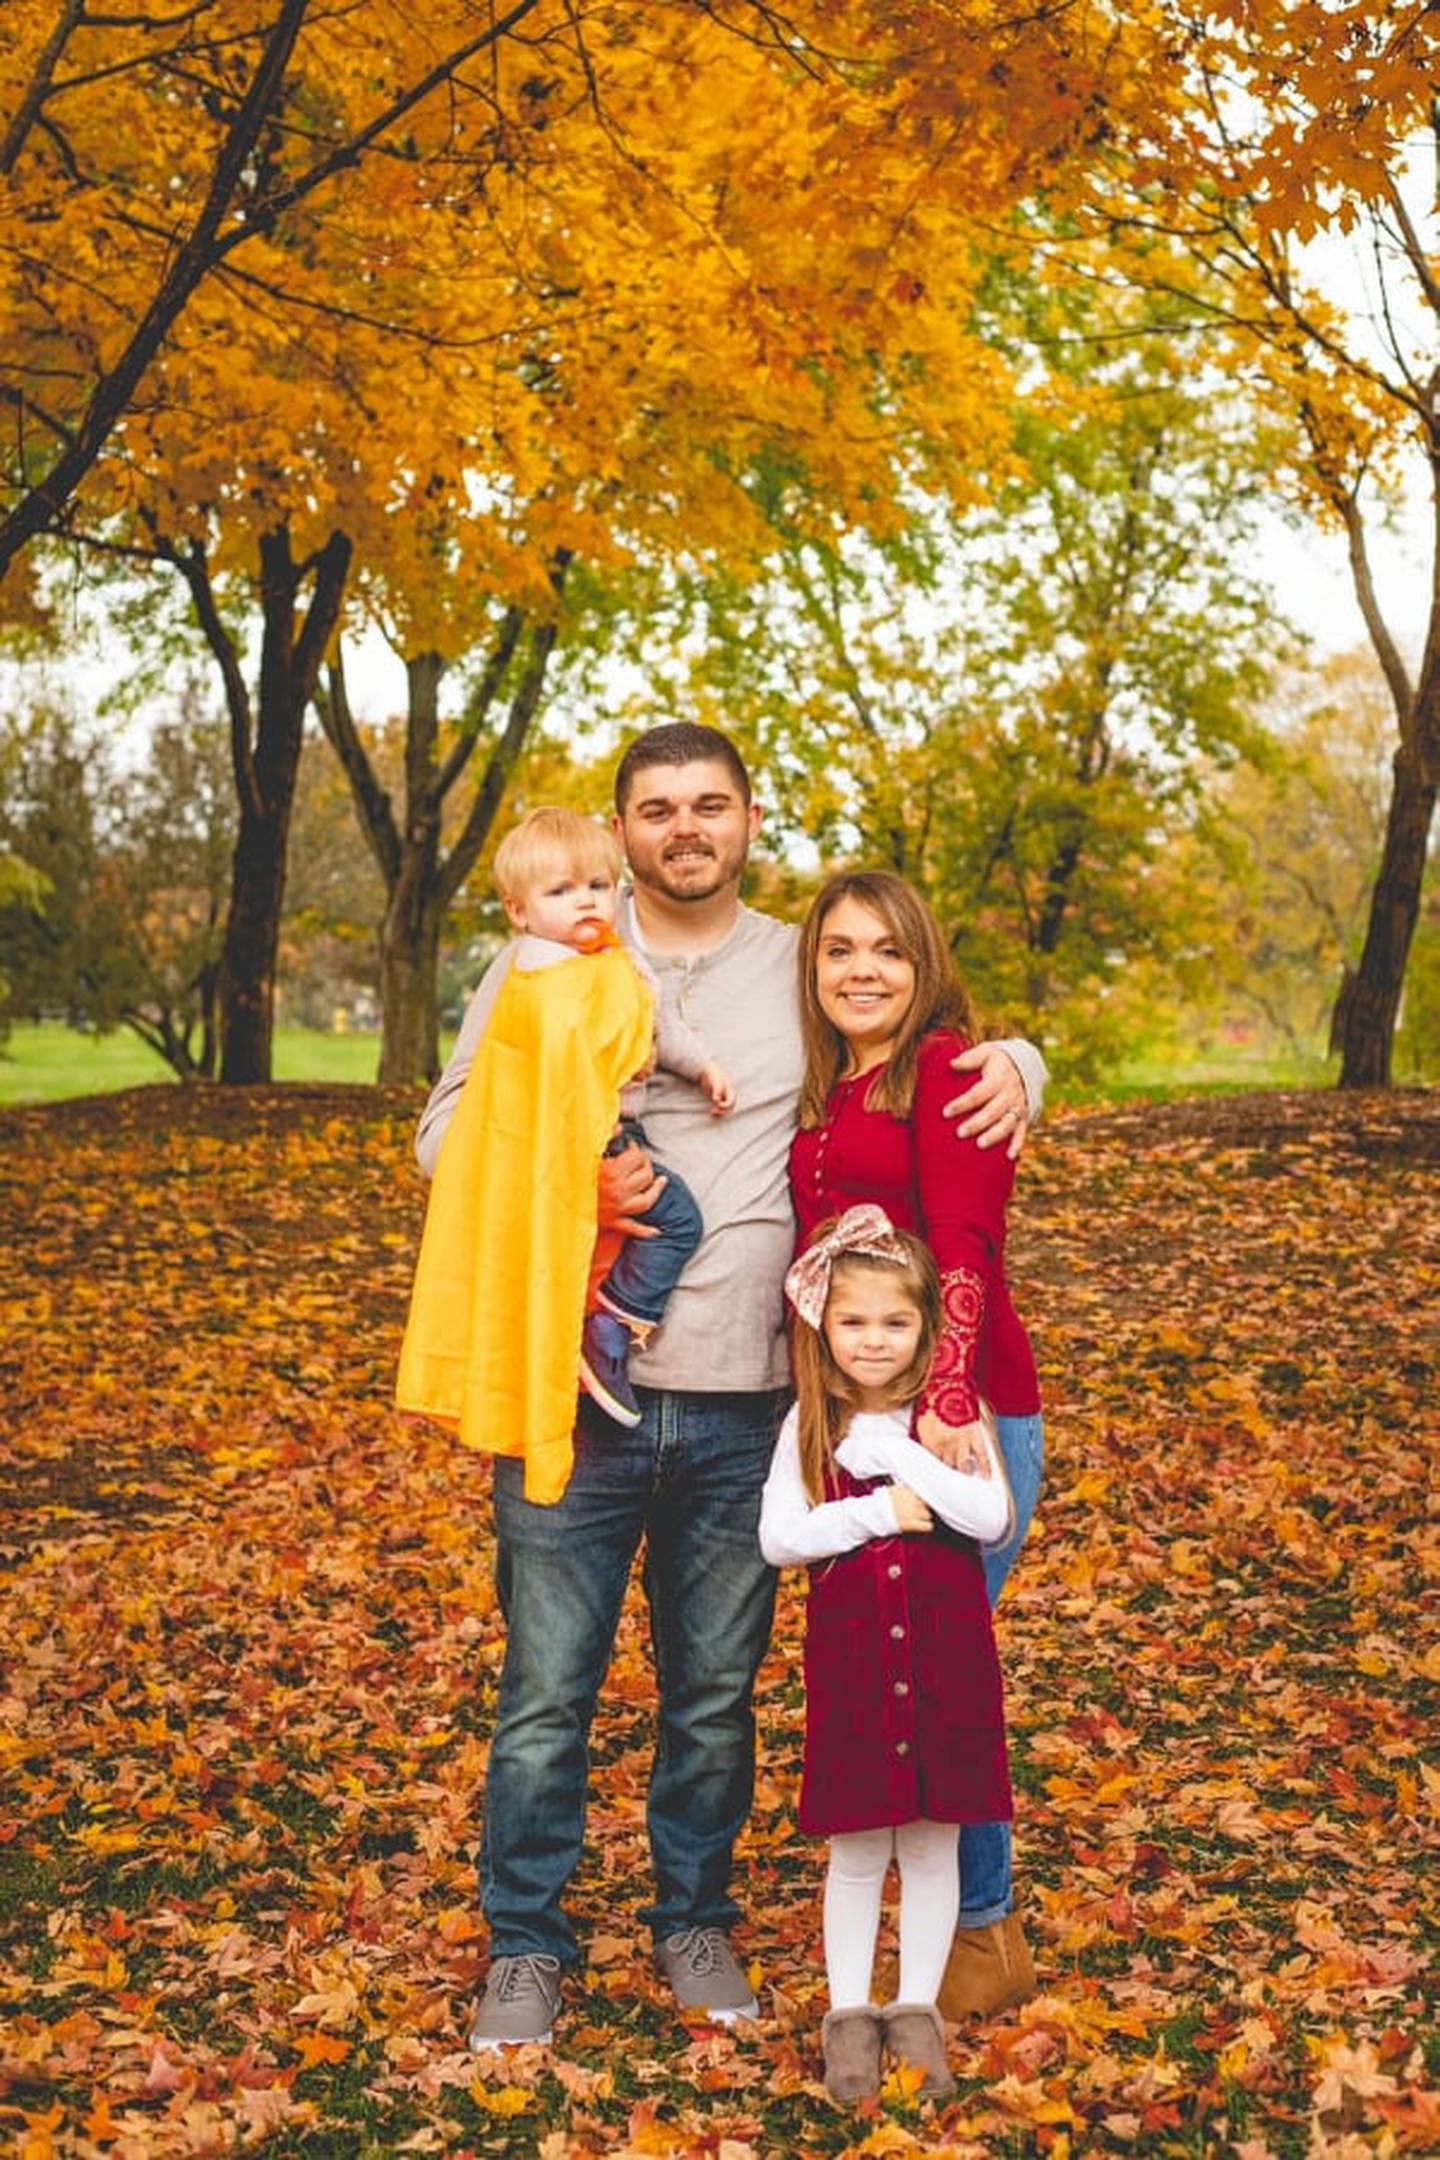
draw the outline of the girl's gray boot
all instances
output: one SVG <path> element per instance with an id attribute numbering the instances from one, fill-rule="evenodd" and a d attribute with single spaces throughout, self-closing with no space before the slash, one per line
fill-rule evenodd
<path id="1" fill-rule="evenodd" d="M 872 2005 L 830 2011 L 823 2020 L 821 2035 L 826 2089 L 836 2102 L 848 2102 L 878 2092 L 880 2084 L 882 2029 L 881 2013 Z"/>
<path id="2" fill-rule="evenodd" d="M 885 2046 L 896 2064 L 908 2064 L 924 2072 L 917 2097 L 938 2099 L 954 2091 L 954 2080 L 947 2063 L 943 2025 L 934 2005 L 896 2002 L 887 2007 L 883 2014 Z"/>

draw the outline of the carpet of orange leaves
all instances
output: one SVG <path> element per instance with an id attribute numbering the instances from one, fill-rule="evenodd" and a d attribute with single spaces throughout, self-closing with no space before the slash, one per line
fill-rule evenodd
<path id="1" fill-rule="evenodd" d="M 684 2029 L 651 1975 L 638 1928 L 651 1690 L 642 1612 L 631 1602 L 596 1727 L 590 1846 L 574 1891 L 589 1963 L 569 1992 L 560 2045 L 480 2068 L 462 2043 L 485 1944 L 473 1897 L 474 1842 L 498 1659 L 485 1465 L 387 1408 L 423 1194 L 408 1161 L 412 1095 L 299 1089 L 142 1092 L 0 1119 L 5 1298 L 0 1746 L 0 2133 L 23 2160 L 215 2154 L 700 2155 L 1127 2153 L 1362 2156 L 1440 2151 L 1437 2044 L 1424 1951 L 1440 1774 L 1425 1758 L 1440 1675 L 1426 1506 L 1434 1467 L 1440 1098 L 1248 1097 L 1053 1121 L 1032 1144 L 1014 1204 L 1017 1293 L 1042 1349 L 1051 1465 L 1040 1519 L 1002 1612 L 1020 1806 L 1022 1893 L 1043 1991 L 1019 2010 L 955 2038 L 956 2099 L 922 2109 L 901 2083 L 858 2114 L 831 2109 L 818 2082 L 817 1850 L 794 1830 L 800 1585 L 788 1583 L 762 1691 L 762 1783 L 740 1865 L 763 2018 L 733 2035 Z"/>

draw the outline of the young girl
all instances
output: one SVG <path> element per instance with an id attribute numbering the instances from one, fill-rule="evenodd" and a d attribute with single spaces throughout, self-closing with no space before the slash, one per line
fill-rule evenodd
<path id="1" fill-rule="evenodd" d="M 1044 1430 L 1035 1358 L 1006 1280 L 1007 1208 L 1015 1169 L 1005 1148 L 959 1139 L 954 1129 L 955 1060 L 975 1031 L 943 929 L 918 892 L 891 872 L 840 871 L 817 893 L 801 936 L 801 1001 L 807 1063 L 788 1170 L 801 1245 L 820 1222 L 862 1202 L 882 1206 L 897 1227 L 922 1237 L 939 1270 L 944 1317 L 928 1377 L 915 1408 L 915 1432 L 951 1465 L 967 1461 L 982 1400 L 992 1411 L 1017 1520 L 1003 1547 L 987 1547 L 982 1560 L 992 1607 L 1018 1552 L 1039 1491 Z M 938 2005 L 946 2018 L 989 2016 L 1035 1992 L 1034 1967 L 1013 1893 L 1010 1822 L 963 1822 L 959 1835 L 962 1905 Z"/>
<path id="2" fill-rule="evenodd" d="M 826 2085 L 833 2098 L 846 2102 L 879 2089 L 883 2051 L 922 2070 L 921 2095 L 939 2096 L 953 2089 L 936 2002 L 960 1903 L 956 1824 L 1008 1819 L 1013 1812 L 1006 1761 L 1001 1681 L 977 1539 L 991 1544 L 1009 1534 L 1011 1501 L 991 1422 L 982 1419 L 968 1467 L 950 1468 L 912 1437 L 910 1409 L 925 1383 L 940 1327 L 941 1299 L 935 1263 L 919 1239 L 894 1229 L 881 1208 L 864 1204 L 823 1225 L 786 1277 L 786 1293 L 798 1317 L 793 1346 L 797 1400 L 782 1429 L 762 1501 L 759 1542 L 770 1563 L 811 1565 L 805 1648 L 806 1724 L 800 1825 L 831 1840 L 824 1904 L 824 1945 L 831 2006 L 822 2027 Z M 897 1999 L 882 2011 L 871 2001 L 871 1977 L 884 1880 L 892 1856 L 900 1869 L 900 1961 Z"/>

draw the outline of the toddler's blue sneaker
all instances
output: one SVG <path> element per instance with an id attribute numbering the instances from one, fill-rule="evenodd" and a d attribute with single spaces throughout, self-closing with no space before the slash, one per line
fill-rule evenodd
<path id="1" fill-rule="evenodd" d="M 587 1317 L 583 1331 L 580 1364 L 580 1382 L 582 1389 L 613 1422 L 632 1428 L 640 1424 L 641 1412 L 627 1372 L 631 1337 L 625 1325 L 608 1312 L 598 1311 Z"/>

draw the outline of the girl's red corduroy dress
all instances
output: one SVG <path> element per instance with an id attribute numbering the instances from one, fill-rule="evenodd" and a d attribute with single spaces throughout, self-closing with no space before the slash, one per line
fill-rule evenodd
<path id="1" fill-rule="evenodd" d="M 973 1542 L 937 1524 L 930 1534 L 877 1539 L 811 1569 L 805 1646 L 806 1738 L 799 1822 L 806 1834 L 831 1835 L 916 1820 L 990 1822 L 1014 1816 L 1005 1742 L 1002 1681 L 978 1550 Z M 857 1481 L 839 1469 L 832 1498 L 874 1490 L 875 1481 Z"/>

